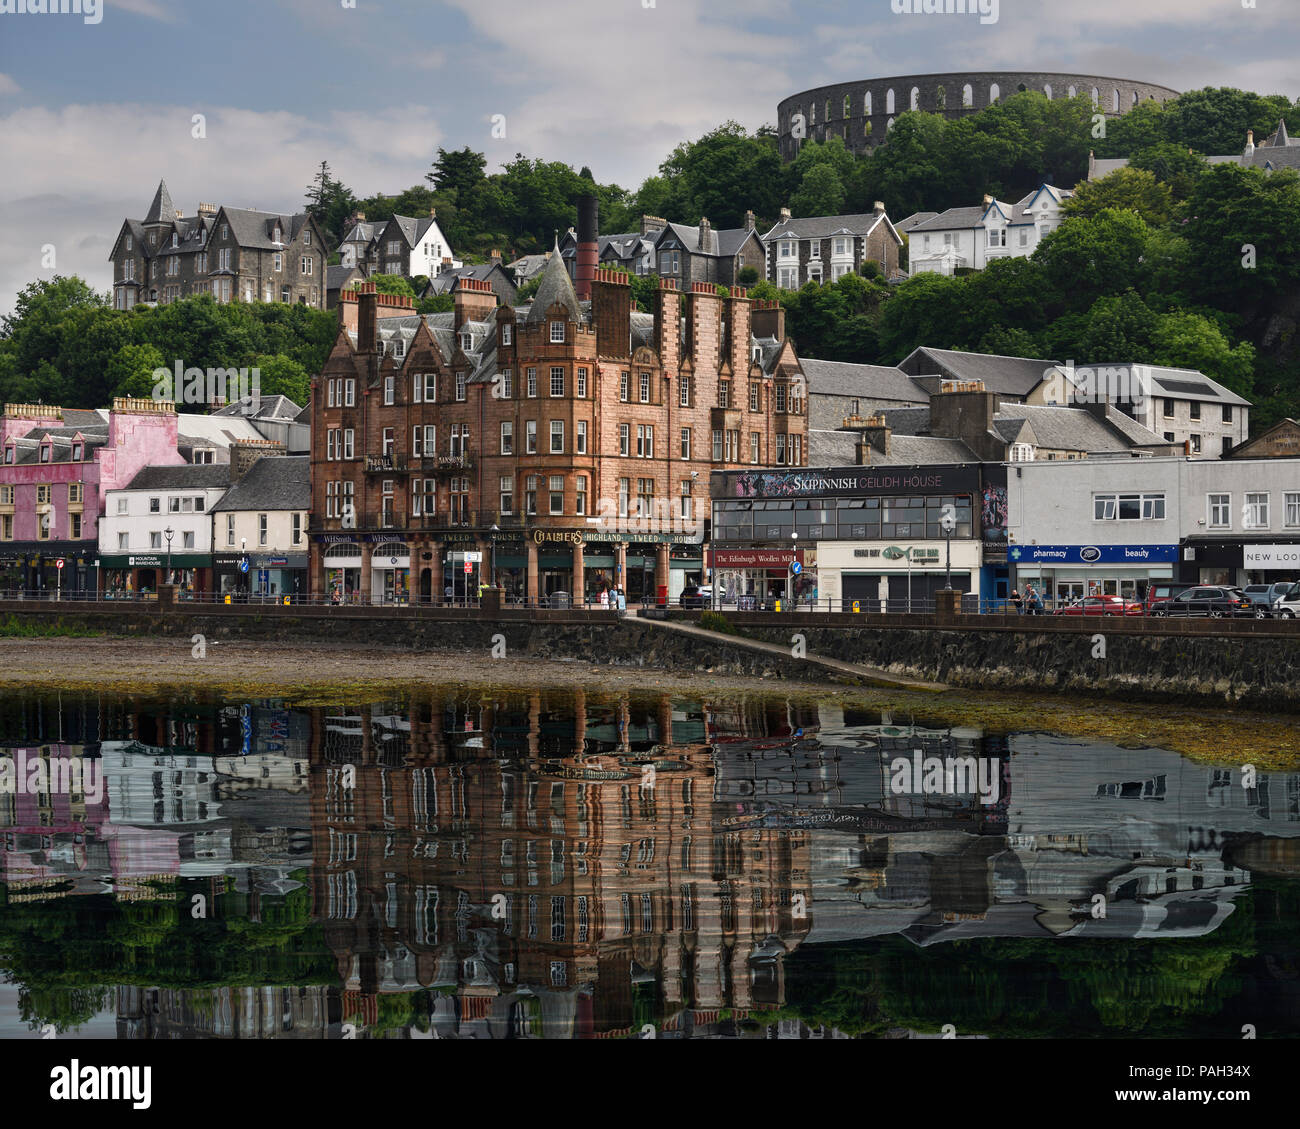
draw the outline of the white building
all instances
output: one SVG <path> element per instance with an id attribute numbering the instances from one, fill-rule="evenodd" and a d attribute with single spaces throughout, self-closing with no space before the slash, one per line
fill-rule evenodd
<path id="1" fill-rule="evenodd" d="M 986 196 L 981 206 L 950 209 L 913 226 L 909 232 L 909 271 L 912 276 L 926 271 L 952 275 L 957 268 L 984 269 L 991 261 L 1002 258 L 1031 256 L 1043 238 L 1059 227 L 1063 219 L 1062 203 L 1073 195 L 1073 191 L 1044 184 L 1014 205 Z"/>
<path id="2" fill-rule="evenodd" d="M 309 456 L 267 456 L 259 459 L 213 506 L 215 591 L 219 594 L 240 591 L 272 597 L 306 592 L 308 560 L 307 524 L 310 505 Z"/>
<path id="3" fill-rule="evenodd" d="M 174 582 L 190 595 L 208 590 L 212 560 L 212 508 L 230 487 L 231 466 L 220 464 L 145 467 L 125 488 L 106 492 L 105 512 L 98 525 L 101 568 L 105 569 L 104 590 L 109 593 L 154 590 L 159 583 L 166 583 L 169 557 Z"/>

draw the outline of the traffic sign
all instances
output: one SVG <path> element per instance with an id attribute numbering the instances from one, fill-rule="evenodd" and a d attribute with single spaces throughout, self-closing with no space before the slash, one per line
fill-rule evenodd
<path id="1" fill-rule="evenodd" d="M 61 570 L 65 567 L 65 562 L 64 558 L 56 558 L 55 565 L 56 569 Z"/>
<path id="2" fill-rule="evenodd" d="M 467 562 L 478 563 L 482 562 L 482 551 L 466 551 L 464 554 L 464 560 Z"/>
<path id="3" fill-rule="evenodd" d="M 801 574 L 803 565 L 798 561 L 792 562 L 791 569 L 795 575 Z"/>
<path id="4" fill-rule="evenodd" d="M 246 574 L 249 570 L 249 561 L 245 558 L 240 560 L 238 567 L 240 572 Z"/>
<path id="5" fill-rule="evenodd" d="M 467 561 L 464 565 L 464 573 L 468 574 L 472 573 L 473 567 L 471 563 Z"/>

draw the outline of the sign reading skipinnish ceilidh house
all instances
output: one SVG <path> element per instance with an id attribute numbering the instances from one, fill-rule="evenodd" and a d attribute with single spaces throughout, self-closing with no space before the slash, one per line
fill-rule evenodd
<path id="1" fill-rule="evenodd" d="M 711 496 L 716 499 L 768 499 L 891 495 L 904 493 L 958 495 L 975 493 L 979 487 L 979 466 L 973 465 L 884 468 L 874 467 L 852 467 L 791 471 L 767 470 L 714 472 L 711 481 Z"/>

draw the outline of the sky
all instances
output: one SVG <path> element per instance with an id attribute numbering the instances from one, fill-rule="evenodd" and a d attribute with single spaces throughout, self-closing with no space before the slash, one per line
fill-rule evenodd
<path id="1" fill-rule="evenodd" d="M 200 201 L 290 213 L 302 209 L 304 191 L 322 160 L 359 197 L 421 184 L 438 148 L 471 147 L 487 155 L 489 172 L 517 154 L 590 166 L 598 181 L 636 188 L 678 144 L 733 118 L 751 129 L 775 121 L 778 101 L 811 86 L 881 76 L 1002 68 L 1084 73 L 1149 81 L 1181 90 L 1223 85 L 1300 97 L 1298 0 L 981 0 L 988 15 L 895 12 L 909 0 L 64 0 L 83 12 L 27 12 L 27 4 L 56 8 L 61 0 L 0 0 L 0 194 L 7 222 L 0 226 L 0 313 L 11 312 L 16 292 L 33 280 L 75 273 L 105 292 L 112 280 L 107 256 L 124 217 L 142 218 L 162 178 L 177 208 L 192 215 Z M 504 115 L 504 137 L 493 137 L 495 115 Z"/>

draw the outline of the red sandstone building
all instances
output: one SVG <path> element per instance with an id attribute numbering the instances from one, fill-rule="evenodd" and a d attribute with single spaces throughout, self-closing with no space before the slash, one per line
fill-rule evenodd
<path id="1" fill-rule="evenodd" d="M 312 390 L 311 587 L 315 595 L 400 602 L 477 594 L 480 583 L 497 583 L 511 596 L 534 600 L 562 591 L 575 600 L 621 585 L 633 601 L 644 593 L 674 598 L 684 585 L 702 579 L 710 471 L 742 467 L 807 465 L 806 384 L 777 303 L 750 301 L 743 290 L 695 283 L 685 295 L 666 279 L 650 314 L 634 310 L 627 276 L 596 269 L 594 255 L 580 255 L 577 287 L 554 254 L 532 304 L 505 308 L 486 283 L 462 279 L 452 313 L 417 315 L 408 300 L 375 293 L 372 283 L 341 299 L 339 338 Z M 595 245 L 595 210 L 583 207 L 581 242 Z"/>

